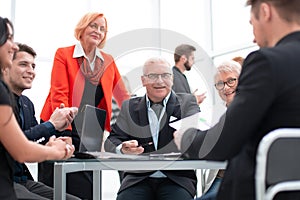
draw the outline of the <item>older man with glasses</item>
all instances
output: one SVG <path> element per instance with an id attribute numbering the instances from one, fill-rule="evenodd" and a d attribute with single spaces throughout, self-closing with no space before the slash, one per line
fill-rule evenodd
<path id="1" fill-rule="evenodd" d="M 124 102 L 116 122 L 112 127 L 112 131 L 105 143 L 105 150 L 121 154 L 142 154 L 179 152 L 174 142 L 173 135 L 174 129 L 169 126 L 170 119 L 180 119 L 194 114 L 200 111 L 194 95 L 190 94 L 185 94 L 177 95 L 172 91 L 173 79 L 172 70 L 168 62 L 162 58 L 151 58 L 145 62 L 141 79 L 143 85 L 146 89 L 146 94 L 141 97 L 132 98 Z M 197 180 L 196 175 L 194 170 L 184 170 L 180 171 L 174 170 L 167 171 L 154 171 L 124 172 L 124 176 L 118 194 L 117 200 L 130 200 L 135 199 L 154 200 L 165 200 L 169 199 L 176 200 L 189 200 L 195 197 Z"/>

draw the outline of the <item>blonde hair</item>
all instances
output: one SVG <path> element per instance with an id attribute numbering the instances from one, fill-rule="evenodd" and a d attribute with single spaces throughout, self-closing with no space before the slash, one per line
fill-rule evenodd
<path id="1" fill-rule="evenodd" d="M 244 58 L 240 56 L 237 56 L 232 59 L 232 60 L 237 62 L 242 66 L 245 59 Z"/>
<path id="2" fill-rule="evenodd" d="M 81 36 L 84 31 L 89 25 L 89 24 L 97 18 L 99 17 L 103 17 L 105 21 L 105 25 L 107 30 L 107 22 L 106 18 L 105 18 L 103 13 L 94 12 L 90 12 L 90 13 L 85 14 L 79 21 L 76 26 L 74 31 L 74 35 L 77 40 L 80 40 Z M 106 37 L 107 33 L 106 32 L 104 37 L 97 47 L 101 49 L 104 47 L 106 41 Z"/>

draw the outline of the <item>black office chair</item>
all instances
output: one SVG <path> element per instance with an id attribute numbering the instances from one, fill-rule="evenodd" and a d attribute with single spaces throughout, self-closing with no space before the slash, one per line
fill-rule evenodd
<path id="1" fill-rule="evenodd" d="M 276 194 L 280 192 L 289 191 L 300 191 L 300 128 L 282 128 L 272 131 L 265 136 L 264 136 L 259 145 L 258 148 L 256 160 L 257 161 L 255 179 L 256 196 L 256 200 L 270 200 L 274 198 Z"/>

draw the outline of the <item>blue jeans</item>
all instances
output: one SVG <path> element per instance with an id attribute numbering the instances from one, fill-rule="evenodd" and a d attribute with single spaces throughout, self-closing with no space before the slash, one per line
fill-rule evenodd
<path id="1" fill-rule="evenodd" d="M 198 198 L 195 199 L 197 200 L 216 200 L 217 195 L 219 188 L 221 184 L 222 178 L 218 177 L 216 177 L 213 182 L 208 191 L 200 197 Z"/>

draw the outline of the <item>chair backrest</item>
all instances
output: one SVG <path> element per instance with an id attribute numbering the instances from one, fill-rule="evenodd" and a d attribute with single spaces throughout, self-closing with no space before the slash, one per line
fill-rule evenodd
<path id="1" fill-rule="evenodd" d="M 283 191 L 287 191 L 300 190 L 300 155 L 299 157 L 300 149 L 300 128 L 281 128 L 276 130 L 272 131 L 262 138 L 259 144 L 256 159 L 256 171 L 255 178 L 256 198 L 257 200 L 268 199 L 272 199 L 278 193 Z"/>

